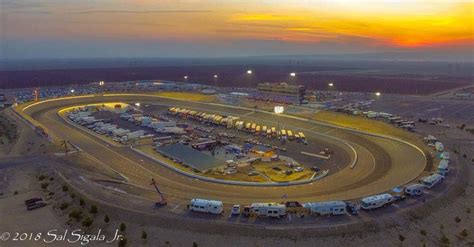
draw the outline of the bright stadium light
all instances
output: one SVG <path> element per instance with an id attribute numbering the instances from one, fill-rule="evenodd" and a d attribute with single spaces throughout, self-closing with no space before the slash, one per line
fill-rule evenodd
<path id="1" fill-rule="evenodd" d="M 76 91 L 73 89 L 71 89 L 70 92 L 73 93 Z"/>
<path id="2" fill-rule="evenodd" d="M 136 103 L 135 104 L 136 107 L 140 107 L 140 103 L 138 102 Z"/>
<path id="3" fill-rule="evenodd" d="M 216 74 L 212 77 L 217 78 L 218 78 L 218 75 Z"/>
<path id="4" fill-rule="evenodd" d="M 247 74 L 252 74 L 253 73 L 252 70 L 247 70 Z"/>
<path id="5" fill-rule="evenodd" d="M 380 92 L 376 92 L 375 94 L 377 97 L 382 95 L 381 94 Z"/>
<path id="6" fill-rule="evenodd" d="M 329 83 L 328 85 L 329 87 L 333 87 L 335 85 L 333 83 Z"/>
<path id="7" fill-rule="evenodd" d="M 104 86 L 104 81 L 100 81 L 99 84 L 100 86 Z"/>
<path id="8" fill-rule="evenodd" d="M 188 76 L 186 74 L 183 78 L 186 80 L 187 78 L 188 80 Z"/>
<path id="9" fill-rule="evenodd" d="M 297 75 L 295 74 L 297 73 L 294 72 L 290 73 L 291 78 L 292 77 L 295 77 Z"/>
<path id="10" fill-rule="evenodd" d="M 284 111 L 284 107 L 282 106 L 275 106 L 274 109 L 274 113 L 279 114 L 283 113 Z"/>

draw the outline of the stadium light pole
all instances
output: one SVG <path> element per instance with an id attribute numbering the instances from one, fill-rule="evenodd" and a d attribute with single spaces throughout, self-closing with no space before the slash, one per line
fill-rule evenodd
<path id="1" fill-rule="evenodd" d="M 184 75 L 186 76 L 183 76 L 184 81 L 187 82 L 188 78 L 188 75 Z"/>
<path id="2" fill-rule="evenodd" d="M 381 96 L 381 92 L 375 92 L 375 95 L 377 98 Z"/>
<path id="3" fill-rule="evenodd" d="M 103 106 L 104 104 L 104 88 L 105 82 L 103 81 L 101 81 L 100 80 L 99 85 L 101 89 L 101 99 Z"/>
<path id="4" fill-rule="evenodd" d="M 332 83 L 328 83 L 328 85 L 331 92 L 334 85 L 334 83 L 330 82 Z"/>
<path id="5" fill-rule="evenodd" d="M 248 80 L 248 89 L 250 93 L 251 85 L 251 76 L 253 72 L 251 71 L 253 70 L 247 70 Z"/>
<path id="6" fill-rule="evenodd" d="M 274 112 L 277 116 L 277 137 L 281 142 L 280 136 L 281 138 L 280 131 L 280 122 L 279 115 L 283 113 L 284 111 L 284 107 L 282 106 L 275 106 L 274 108 Z M 277 156 L 279 159 L 280 154 L 280 150 L 278 146 L 277 152 Z"/>
<path id="7" fill-rule="evenodd" d="M 215 85 L 213 86 L 217 87 L 217 85 L 218 75 L 216 74 L 215 73 L 213 77 L 214 79 Z"/>

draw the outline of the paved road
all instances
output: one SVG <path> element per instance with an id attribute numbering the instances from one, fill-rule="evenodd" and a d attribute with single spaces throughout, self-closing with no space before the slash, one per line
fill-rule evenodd
<path id="1" fill-rule="evenodd" d="M 98 102 L 102 101 L 101 97 L 85 97 L 79 98 L 49 101 L 29 107 L 24 112 L 43 125 L 49 132 L 54 134 L 53 138 L 57 140 L 68 139 L 86 152 L 122 174 L 128 178 L 128 182 L 149 188 L 149 178 L 154 177 L 158 182 L 165 193 L 169 195 L 171 201 L 199 197 L 222 200 L 226 203 L 248 203 L 258 201 L 279 201 L 282 195 L 287 194 L 291 200 L 297 200 L 303 202 L 336 199 L 352 199 L 389 190 L 394 187 L 407 183 L 416 178 L 423 170 L 425 166 L 425 158 L 417 149 L 407 144 L 393 140 L 344 130 L 299 119 L 286 118 L 282 116 L 281 120 L 287 126 L 301 129 L 307 132 L 311 129 L 313 132 L 328 133 L 332 136 L 345 140 L 356 149 L 358 156 L 357 164 L 353 169 L 346 167 L 333 175 L 310 184 L 285 187 L 254 187 L 216 184 L 192 179 L 178 174 L 140 155 L 125 147 L 114 147 L 106 144 L 101 140 L 84 132 L 80 131 L 66 123 L 57 115 L 57 111 L 62 107 Z M 111 95 L 104 98 L 110 102 L 127 102 L 158 103 L 191 107 L 204 107 L 212 111 L 221 112 L 229 112 L 238 115 L 248 113 L 248 110 L 232 108 L 202 103 L 182 101 L 147 95 Z M 274 121 L 273 114 L 256 112 L 251 116 L 264 121 Z"/>

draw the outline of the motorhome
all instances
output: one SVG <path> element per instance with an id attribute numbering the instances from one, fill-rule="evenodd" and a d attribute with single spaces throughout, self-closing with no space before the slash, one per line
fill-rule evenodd
<path id="1" fill-rule="evenodd" d="M 304 207 L 309 209 L 311 214 L 322 215 L 342 215 L 346 214 L 346 203 L 342 201 L 329 201 L 325 202 L 321 202 L 309 203 L 304 204 Z"/>
<path id="2" fill-rule="evenodd" d="M 272 203 L 254 203 L 250 205 L 250 214 L 258 216 L 273 217 L 279 218 L 286 215 L 286 207 L 284 204 Z"/>
<path id="3" fill-rule="evenodd" d="M 394 201 L 394 197 L 391 195 L 387 193 L 383 194 L 381 194 L 362 198 L 361 203 L 361 208 L 365 210 L 367 210 L 376 209 L 381 207 L 385 207 L 389 205 Z"/>
<path id="4" fill-rule="evenodd" d="M 437 173 L 444 176 L 449 172 L 449 161 L 444 159 L 440 161 L 438 166 Z"/>
<path id="5" fill-rule="evenodd" d="M 221 214 L 223 211 L 223 205 L 222 201 L 199 199 L 196 198 L 191 200 L 189 205 L 188 206 L 189 210 L 197 212 L 209 213 L 214 214 Z"/>
<path id="6" fill-rule="evenodd" d="M 424 185 L 428 188 L 432 188 L 442 181 L 445 177 L 439 174 L 435 173 L 431 175 L 423 178 L 420 181 L 420 183 Z"/>
<path id="7" fill-rule="evenodd" d="M 444 147 L 443 143 L 440 142 L 436 142 L 435 144 L 435 148 L 438 152 L 442 152 L 444 151 Z"/>
<path id="8" fill-rule="evenodd" d="M 423 191 L 425 187 L 425 185 L 417 183 L 413 183 L 415 184 L 410 184 L 405 187 L 404 190 L 403 190 L 406 195 L 415 196 L 419 196 L 423 194 Z"/>

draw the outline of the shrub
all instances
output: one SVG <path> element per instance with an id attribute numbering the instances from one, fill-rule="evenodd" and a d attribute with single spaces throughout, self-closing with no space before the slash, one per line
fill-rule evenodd
<path id="1" fill-rule="evenodd" d="M 110 220 L 109 216 L 107 215 L 105 215 L 104 220 L 105 223 L 108 223 Z"/>
<path id="2" fill-rule="evenodd" d="M 48 188 L 49 184 L 50 183 L 44 182 L 46 183 L 42 183 L 41 186 L 42 189 L 45 190 Z"/>
<path id="3" fill-rule="evenodd" d="M 55 179 L 52 177 L 48 180 L 53 181 Z"/>
<path id="4" fill-rule="evenodd" d="M 445 245 L 449 245 L 450 241 L 448 237 L 444 234 L 442 234 L 441 239 L 440 238 L 441 243 Z"/>
<path id="5" fill-rule="evenodd" d="M 92 225 L 93 221 L 94 220 L 89 217 L 88 217 L 82 221 L 82 226 L 86 227 L 90 227 Z"/>
<path id="6" fill-rule="evenodd" d="M 97 206 L 93 205 L 92 204 L 90 211 L 91 214 L 95 214 L 99 211 L 98 210 Z"/>
<path id="7" fill-rule="evenodd" d="M 125 247 L 127 243 L 127 239 L 124 237 L 123 237 L 119 240 L 118 245 L 120 247 Z"/>
<path id="8" fill-rule="evenodd" d="M 422 229 L 421 231 L 420 229 L 420 234 L 424 236 L 428 235 L 427 234 L 426 230 Z"/>
<path id="9" fill-rule="evenodd" d="M 120 230 L 120 231 L 124 232 L 126 229 L 126 225 L 123 223 L 121 223 L 119 228 Z"/>
<path id="10" fill-rule="evenodd" d="M 62 191 L 65 192 L 67 192 L 69 189 L 67 185 L 63 185 L 62 187 Z"/>
<path id="11" fill-rule="evenodd" d="M 76 196 L 74 193 L 71 193 L 70 196 L 73 200 Z"/>
<path id="12" fill-rule="evenodd" d="M 399 239 L 402 243 L 405 239 L 405 237 L 403 235 L 399 234 Z"/>
<path id="13" fill-rule="evenodd" d="M 141 239 L 142 238 L 143 239 L 147 239 L 147 233 L 144 231 L 142 231 Z"/>
<path id="14" fill-rule="evenodd" d="M 44 175 L 40 175 L 38 178 L 39 181 L 41 181 L 45 179 L 47 177 Z"/>
<path id="15" fill-rule="evenodd" d="M 197 247 L 198 246 L 196 242 L 193 242 L 193 247 Z"/>
<path id="16" fill-rule="evenodd" d="M 471 209 L 470 208 L 466 208 L 466 213 L 469 214 L 471 213 Z"/>
<path id="17" fill-rule="evenodd" d="M 85 204 L 85 202 L 83 198 L 80 198 L 79 202 L 80 206 L 84 206 Z"/>
<path id="18" fill-rule="evenodd" d="M 460 233 L 460 235 L 464 238 L 466 238 L 468 235 L 467 229 L 463 229 Z"/>
<path id="19" fill-rule="evenodd" d="M 461 220 L 457 215 L 455 218 L 455 222 L 457 223 L 461 222 Z"/>
<path id="20" fill-rule="evenodd" d="M 69 217 L 74 219 L 79 222 L 83 217 L 83 212 L 80 210 L 73 210 L 73 211 L 69 213 Z"/>
<path id="21" fill-rule="evenodd" d="M 52 192 L 49 192 L 48 195 L 50 196 L 52 196 L 56 193 Z"/>
<path id="22" fill-rule="evenodd" d="M 59 208 L 62 210 L 64 210 L 68 208 L 69 204 L 66 202 L 65 202 L 61 204 Z"/>
<path id="23" fill-rule="evenodd" d="M 463 154 L 463 158 L 467 158 L 467 154 Z"/>
<path id="24" fill-rule="evenodd" d="M 14 191 L 14 195 L 18 195 L 18 191 Z"/>

